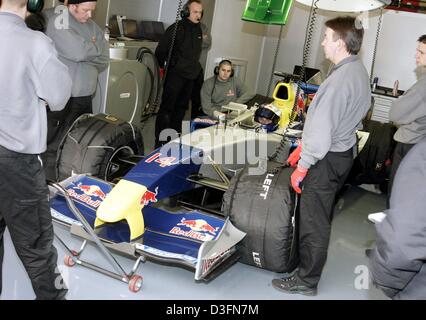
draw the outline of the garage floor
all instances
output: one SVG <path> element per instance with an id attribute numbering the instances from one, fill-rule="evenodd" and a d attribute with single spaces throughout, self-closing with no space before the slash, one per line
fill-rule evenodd
<path id="1" fill-rule="evenodd" d="M 316 297 L 308 297 L 300 295 L 288 295 L 277 291 L 271 287 L 271 280 L 279 274 L 238 263 L 235 264 L 218 277 L 209 283 L 198 283 L 194 281 L 192 272 L 176 267 L 157 264 L 149 261 L 139 266 L 138 273 L 144 277 L 144 283 L 141 292 L 131 294 L 126 284 L 80 266 L 69 268 L 64 266 L 63 259 L 65 251 L 56 240 L 55 244 L 59 252 L 58 264 L 69 290 L 67 299 L 76 299 L 89 300 L 98 299 L 173 300 L 177 299 L 190 300 L 240 300 L 345 299 L 367 300 L 372 299 L 387 299 L 381 291 L 375 288 L 367 278 L 366 268 L 368 261 L 364 254 L 365 249 L 373 245 L 375 236 L 374 225 L 367 221 L 367 214 L 383 210 L 385 206 L 385 196 L 369 192 L 355 187 L 344 193 L 343 202 L 339 203 L 341 208 L 336 209 L 327 261 Z M 3 293 L 0 299 L 35 299 L 30 282 L 23 267 L 14 250 L 8 232 L 5 236 L 5 256 L 3 268 Z M 83 258 L 109 268 L 108 263 L 94 246 L 90 245 L 83 254 Z M 55 231 L 70 247 L 78 249 L 82 241 L 70 235 L 67 230 L 55 226 Z M 127 272 L 132 268 L 134 261 L 125 257 L 115 256 Z M 148 142 L 145 149 L 151 149 L 153 142 Z M 147 126 L 146 130 L 152 131 L 152 126 Z"/>

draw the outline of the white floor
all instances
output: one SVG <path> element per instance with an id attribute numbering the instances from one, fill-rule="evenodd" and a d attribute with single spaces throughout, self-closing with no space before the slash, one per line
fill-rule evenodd
<path id="1" fill-rule="evenodd" d="M 368 213 L 383 210 L 385 203 L 385 197 L 354 187 L 345 194 L 343 209 L 337 211 L 334 219 L 327 263 L 323 273 L 316 298 L 299 295 L 288 295 L 277 291 L 271 287 L 271 281 L 277 274 L 239 263 L 234 265 L 210 283 L 194 282 L 193 273 L 184 269 L 147 262 L 140 265 L 138 273 L 144 277 L 144 283 L 141 292 L 131 293 L 124 283 L 80 266 L 69 268 L 64 266 L 63 259 L 65 252 L 59 243 L 55 242 L 59 254 L 58 265 L 69 288 L 67 299 L 93 300 L 97 299 L 174 300 L 178 299 L 189 300 L 245 300 L 310 299 L 353 299 L 357 300 L 380 299 L 387 299 L 382 292 L 368 282 L 367 259 L 363 252 L 374 243 L 374 225 L 366 221 Z M 8 232 L 5 236 L 5 256 L 3 268 L 3 291 L 1 299 L 35 299 L 30 282 L 22 265 L 15 253 Z M 83 255 L 85 259 L 107 267 L 108 263 L 94 246 L 90 245 Z M 56 233 L 70 246 L 76 249 L 80 246 L 81 240 L 70 235 L 68 231 L 55 226 Z M 132 267 L 134 260 L 118 256 L 119 261 L 128 272 Z"/>

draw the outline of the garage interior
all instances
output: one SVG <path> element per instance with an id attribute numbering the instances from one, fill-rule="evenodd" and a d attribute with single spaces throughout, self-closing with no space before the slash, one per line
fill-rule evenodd
<path id="1" fill-rule="evenodd" d="M 194 271 L 179 266 L 149 259 L 138 266 L 137 273 L 144 278 L 141 291 L 131 292 L 127 284 L 79 265 L 67 266 L 65 257 L 69 253 L 56 237 L 54 244 L 58 251 L 58 267 L 68 287 L 67 300 L 309 300 L 390 300 L 387 296 L 372 283 L 366 251 L 374 247 L 376 238 L 375 225 L 368 218 L 368 214 L 385 211 L 387 204 L 387 196 L 381 185 L 364 183 L 359 185 L 345 184 L 340 198 L 336 202 L 327 259 L 318 288 L 318 295 L 313 297 L 296 294 L 291 295 L 283 294 L 272 287 L 271 280 L 283 274 L 236 262 L 209 281 L 194 281 Z M 271 97 L 275 86 L 283 77 L 305 67 L 313 71 L 312 84 L 319 85 L 325 78 L 332 66 L 325 57 L 321 47 L 326 21 L 342 13 L 331 10 L 318 9 L 315 25 L 309 26 L 312 1 L 294 1 L 284 23 L 276 24 L 250 21 L 241 17 L 249 3 L 258 1 L 242 0 L 202 0 L 204 6 L 203 21 L 211 32 L 212 46 L 201 54 L 200 61 L 204 69 L 204 79 L 210 78 L 221 60 L 228 59 L 233 62 L 236 76 L 247 84 L 260 97 Z M 110 66 L 99 75 L 96 93 L 93 97 L 93 114 L 104 113 L 124 120 L 141 129 L 145 156 L 155 151 L 155 113 L 145 106 L 154 103 L 153 92 L 158 96 L 161 91 L 150 70 L 155 67 L 152 55 L 164 30 L 175 22 L 176 14 L 185 2 L 181 0 L 98 0 L 94 20 L 102 29 L 106 26 L 110 29 Z M 370 120 L 385 124 L 389 124 L 389 110 L 396 97 L 394 93 L 402 94 L 416 82 L 418 73 L 413 59 L 416 41 L 426 22 L 424 0 L 416 11 L 410 7 L 395 7 L 395 1 L 376 0 L 385 8 L 370 10 L 355 10 L 346 14 L 359 17 L 367 24 L 362 50 L 359 55 L 372 80 L 372 104 L 369 115 Z M 3 263 L 3 286 L 0 300 L 32 300 L 36 297 L 27 274 L 15 251 L 7 229 L 4 236 L 5 256 Z M 93 242 L 89 242 L 81 256 L 110 271 L 112 265 Z M 54 223 L 55 234 L 70 248 L 79 249 L 83 240 L 71 234 L 68 227 Z M 113 252 L 113 256 L 126 271 L 133 269 L 136 259 Z M 158 27 L 158 34 L 141 35 L 143 21 L 148 28 Z M 303 52 L 307 34 L 311 40 L 309 56 Z M 56 0 L 46 0 L 45 9 L 61 4 Z M 184 119 L 188 127 L 191 120 L 191 109 L 189 106 Z M 142 57 L 140 47 L 152 52 Z M 402 39 L 407 45 L 401 46 Z"/>

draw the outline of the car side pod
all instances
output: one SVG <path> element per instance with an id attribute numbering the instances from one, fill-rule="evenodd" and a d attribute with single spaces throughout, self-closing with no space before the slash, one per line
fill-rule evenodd
<path id="1" fill-rule="evenodd" d="M 126 220 L 129 226 L 130 232 L 130 240 L 133 241 L 141 237 L 144 232 L 144 221 L 142 211 L 143 206 L 141 202 L 142 197 L 147 191 L 146 187 L 137 183 L 122 179 L 114 187 L 108 194 L 98 208 L 96 212 L 95 229 L 106 223 L 114 223 L 122 220 Z"/>

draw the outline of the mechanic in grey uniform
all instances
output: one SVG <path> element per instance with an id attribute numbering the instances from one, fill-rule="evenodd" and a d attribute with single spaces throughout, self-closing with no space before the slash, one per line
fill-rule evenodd
<path id="1" fill-rule="evenodd" d="M 374 283 L 389 297 L 393 299 L 426 299 L 426 213 L 425 208 L 426 188 L 426 136 L 408 152 L 402 161 L 395 177 L 393 191 L 390 200 L 390 207 L 384 220 L 375 224 L 376 230 L 376 246 L 370 253 L 370 272 Z"/>
<path id="2" fill-rule="evenodd" d="M 53 244 L 54 235 L 48 199 L 48 191 L 44 171 L 39 156 L 46 148 L 47 122 L 46 115 L 47 103 L 51 110 L 62 110 L 70 96 L 72 83 L 66 66 L 59 61 L 52 41 L 41 32 L 33 31 L 26 26 L 24 19 L 27 13 L 27 0 L 2 0 L 0 8 L 0 36 L 4 50 L 0 50 L 0 113 L 1 117 L 0 128 L 0 294 L 2 287 L 1 277 L 4 252 L 3 234 L 7 226 L 17 253 L 29 276 L 37 299 L 63 299 L 67 292 L 61 276 L 57 271 L 57 252 Z"/>
<path id="3" fill-rule="evenodd" d="M 230 60 L 224 59 L 219 64 L 214 71 L 214 76 L 206 80 L 202 86 L 201 95 L 202 109 L 204 113 L 211 117 L 217 117 L 220 115 L 221 107 L 227 105 L 231 102 L 241 103 L 245 103 L 252 99 L 255 95 L 255 94 L 251 92 L 246 84 L 241 81 L 238 77 L 234 77 L 234 71 L 232 63 Z"/>
<path id="4" fill-rule="evenodd" d="M 426 34 L 419 37 L 417 50 L 415 56 L 416 60 L 416 64 L 419 68 L 420 74 L 420 79 L 408 90 L 400 97 L 392 103 L 389 114 L 389 120 L 399 127 L 394 136 L 396 144 L 392 160 L 392 166 L 390 175 L 388 195 L 390 195 L 395 174 L 401 161 L 410 149 L 426 135 Z"/>
<path id="5" fill-rule="evenodd" d="M 48 160 L 56 160 L 56 151 L 61 140 L 75 120 L 84 113 L 92 113 L 92 97 L 97 87 L 98 74 L 107 68 L 109 59 L 109 45 L 105 38 L 103 31 L 91 18 L 96 6 L 97 1 L 75 0 L 69 0 L 66 7 L 60 6 L 46 10 L 44 14 L 47 23 L 46 33 L 53 41 L 58 52 L 60 59 L 68 68 L 73 81 L 72 95 L 63 111 L 48 113 L 48 154 L 45 158 L 48 163 L 48 177 L 50 177 L 50 169 L 53 164 Z M 66 14 L 68 14 L 68 20 L 62 18 Z M 69 25 L 64 25 L 68 21 Z"/>
<path id="6" fill-rule="evenodd" d="M 291 176 L 291 183 L 294 190 L 300 194 L 299 245 L 299 254 L 300 260 L 295 272 L 288 274 L 284 278 L 272 280 L 273 287 L 286 293 L 296 293 L 308 295 L 316 295 L 317 287 L 327 256 L 335 195 L 343 184 L 351 168 L 353 161 L 353 148 L 356 143 L 356 130 L 370 107 L 371 97 L 368 73 L 357 55 L 361 47 L 364 31 L 359 21 L 352 17 L 338 17 L 325 22 L 326 29 L 322 45 L 326 56 L 334 65 L 330 74 L 320 87 L 309 108 L 302 136 L 302 148 L 299 161 L 296 169 Z"/>

